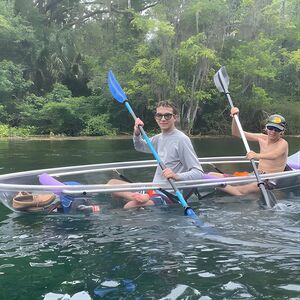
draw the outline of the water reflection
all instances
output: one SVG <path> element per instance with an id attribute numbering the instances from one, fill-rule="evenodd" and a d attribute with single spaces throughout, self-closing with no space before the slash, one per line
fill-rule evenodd
<path id="1" fill-rule="evenodd" d="M 254 298 L 269 294 L 274 295 L 273 299 L 278 299 L 288 291 L 282 287 L 295 281 L 299 273 L 299 224 L 300 206 L 295 205 L 293 214 L 286 212 L 278 214 L 270 211 L 258 210 L 251 206 L 234 203 L 226 207 L 213 204 L 204 208 L 200 205 L 194 209 L 218 229 L 219 235 L 215 236 L 206 235 L 190 223 L 188 218 L 183 216 L 181 208 L 172 208 L 165 210 L 151 208 L 126 211 L 119 209 L 114 210 L 108 215 L 82 217 L 58 216 L 37 217 L 19 216 L 13 213 L 1 224 L 0 231 L 1 241 L 0 246 L 2 262 L 0 268 L 5 285 L 5 292 L 16 296 L 16 291 L 9 278 L 21 278 L 32 281 L 31 287 L 20 281 L 16 284 L 23 290 L 24 299 L 39 299 L 42 292 L 60 292 L 72 295 L 79 291 L 85 290 L 93 297 L 98 297 L 102 288 L 107 288 L 102 282 L 113 281 L 118 283 L 118 289 L 103 295 L 103 299 L 113 299 L 141 297 L 145 299 L 184 299 L 188 297 L 195 299 L 202 297 L 240 299 L 246 297 Z M 129 292 L 121 281 L 126 279 L 137 287 Z M 295 291 L 289 290 L 292 295 Z"/>
<path id="2" fill-rule="evenodd" d="M 107 203 L 103 214 L 87 216 L 72 216 L 62 215 L 41 216 L 31 215 L 21 216 L 2 207 L 0 213 L 0 299 L 16 299 L 20 300 L 39 299 L 69 295 L 69 300 L 79 292 L 82 299 L 87 296 L 93 299 L 266 299 L 297 299 L 299 295 L 300 250 L 300 199 L 285 199 L 286 209 L 281 211 L 262 210 L 255 201 L 229 197 L 219 198 L 212 195 L 200 202 L 193 198 L 192 207 L 201 218 L 216 230 L 217 234 L 208 234 L 192 224 L 191 220 L 183 215 L 183 209 L 177 206 L 166 209 L 153 208 L 125 210 Z M 10 163 L 4 163 L 4 169 L 21 170 L 71 164 L 78 164 L 78 156 L 82 164 L 142 158 L 130 150 L 113 153 L 112 148 L 118 149 L 121 145 L 115 142 L 110 146 L 93 141 L 75 143 L 52 143 L 50 148 L 48 143 L 34 143 L 29 146 L 23 143 L 11 149 Z M 212 146 L 201 141 L 203 155 L 212 155 L 207 153 Z M 71 146 L 74 150 L 70 156 L 66 152 Z M 104 205 L 104 200 L 98 199 Z"/>

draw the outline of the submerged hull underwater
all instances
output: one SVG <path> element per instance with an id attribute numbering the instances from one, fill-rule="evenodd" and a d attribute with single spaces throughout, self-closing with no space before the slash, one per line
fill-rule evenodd
<path id="1" fill-rule="evenodd" d="M 118 191 L 137 191 L 153 189 L 163 189 L 171 191 L 170 185 L 167 182 L 155 183 L 150 182 L 154 169 L 157 165 L 156 161 L 152 160 L 145 161 L 133 161 L 116 163 L 98 164 L 46 169 L 29 171 L 0 175 L 0 200 L 5 206 L 14 211 L 23 212 L 48 213 L 57 211 L 57 203 L 65 202 L 65 207 L 59 212 L 69 213 L 76 212 L 70 207 L 70 199 L 77 199 L 79 204 L 88 204 L 90 211 L 100 212 L 95 207 L 99 204 L 99 200 L 108 202 L 111 193 Z M 272 191 L 278 199 L 283 198 L 287 198 L 300 197 L 300 174 L 299 165 L 294 155 L 293 162 L 294 170 L 290 171 L 261 175 L 261 180 L 269 180 L 276 184 L 276 188 Z M 237 176 L 221 178 L 208 176 L 198 180 L 176 182 L 176 186 L 181 189 L 197 188 L 201 195 L 207 195 L 207 193 L 213 191 L 219 186 L 223 184 L 244 184 L 252 182 L 257 182 L 255 176 L 250 174 L 246 176 Z M 236 156 L 234 157 L 211 157 L 198 159 L 207 173 L 212 168 L 218 169 L 222 168 L 230 171 L 238 165 L 240 170 L 249 168 L 249 161 L 242 157 Z M 113 177 L 125 176 L 129 178 L 138 171 L 141 182 L 110 186 L 105 184 L 109 179 Z M 26 202 L 28 198 L 32 200 L 38 197 L 44 201 L 42 204 L 36 203 L 34 209 L 29 209 L 18 206 L 18 200 Z"/>

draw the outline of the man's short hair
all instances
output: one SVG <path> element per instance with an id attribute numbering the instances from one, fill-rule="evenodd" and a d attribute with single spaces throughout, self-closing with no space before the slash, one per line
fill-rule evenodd
<path id="1" fill-rule="evenodd" d="M 156 110 L 159 107 L 168 107 L 172 108 L 174 115 L 178 115 L 178 110 L 176 106 L 171 102 L 167 100 L 163 101 L 159 101 L 156 106 Z"/>

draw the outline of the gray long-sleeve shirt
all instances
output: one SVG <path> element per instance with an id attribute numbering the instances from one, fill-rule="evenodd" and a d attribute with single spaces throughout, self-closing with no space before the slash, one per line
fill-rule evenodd
<path id="1" fill-rule="evenodd" d="M 184 133 L 177 129 L 175 129 L 170 132 L 166 133 L 161 133 L 150 138 L 152 144 L 164 164 L 168 168 L 170 168 L 179 176 L 180 180 L 195 180 L 200 179 L 203 175 L 203 170 L 199 162 L 196 154 L 193 147 L 190 139 Z M 133 140 L 135 149 L 140 152 L 151 153 L 151 152 L 146 142 L 142 137 L 142 135 L 136 136 L 134 134 Z M 157 182 L 166 181 L 166 178 L 161 175 L 162 173 L 160 166 L 158 166 L 154 175 L 153 182 Z"/>

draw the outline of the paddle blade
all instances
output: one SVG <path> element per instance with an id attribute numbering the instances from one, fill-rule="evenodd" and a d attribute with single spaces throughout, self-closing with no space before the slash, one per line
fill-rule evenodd
<path id="1" fill-rule="evenodd" d="M 259 203 L 262 208 L 273 208 L 278 202 L 276 197 L 274 193 L 270 190 L 266 190 L 267 194 L 268 201 L 266 204 L 266 197 L 265 197 L 262 192 L 259 199 Z"/>
<path id="2" fill-rule="evenodd" d="M 116 79 L 112 71 L 110 70 L 108 74 L 108 84 L 110 91 L 112 95 L 118 102 L 122 103 L 127 100 L 127 96 L 126 95 L 122 89 L 120 85 Z"/>
<path id="3" fill-rule="evenodd" d="M 220 92 L 224 92 L 224 93 L 228 92 L 229 81 L 229 77 L 226 70 L 225 66 L 222 66 L 214 76 L 214 81 L 215 85 Z"/>

